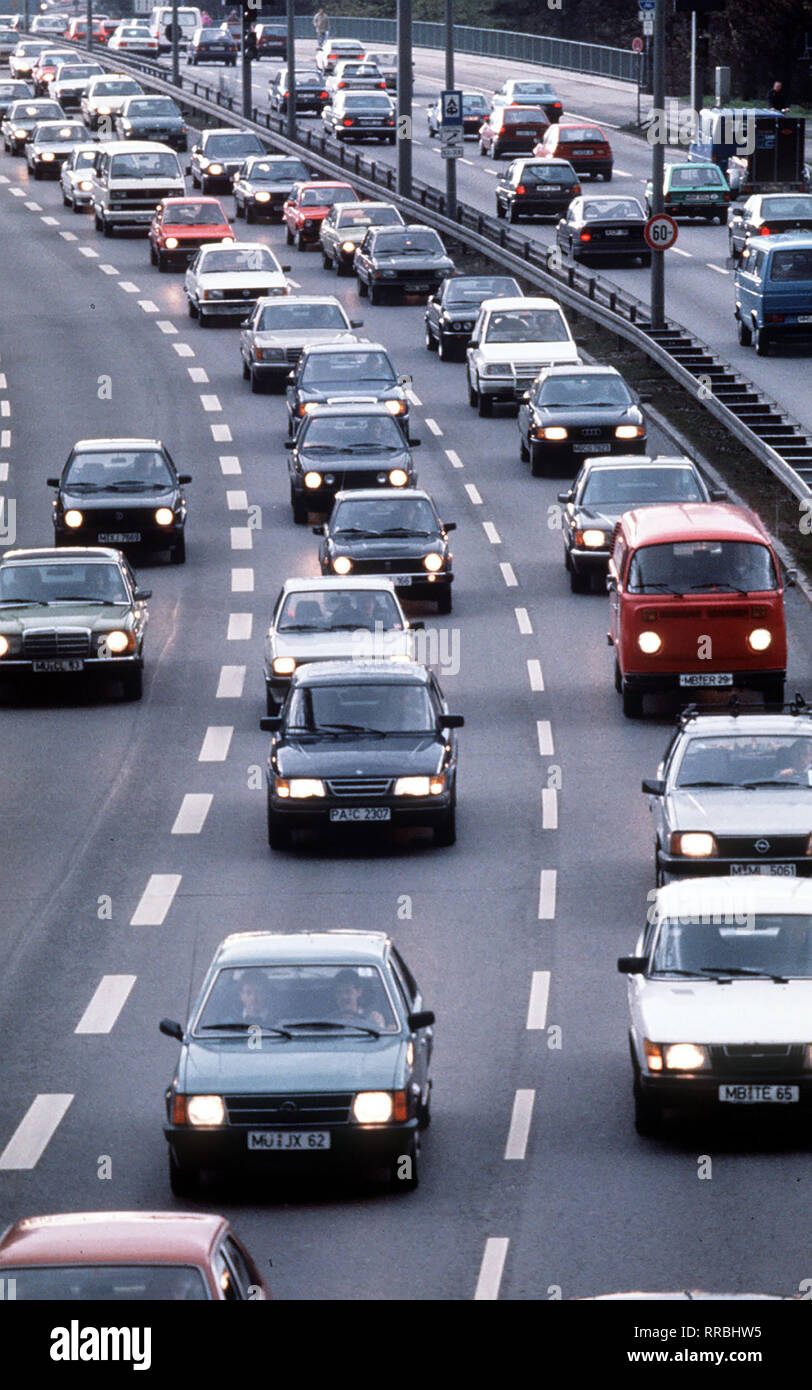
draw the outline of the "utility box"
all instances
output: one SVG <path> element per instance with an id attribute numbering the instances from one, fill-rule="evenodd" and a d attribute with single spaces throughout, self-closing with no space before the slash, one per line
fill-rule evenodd
<path id="1" fill-rule="evenodd" d="M 717 108 L 727 106 L 730 100 L 731 90 L 731 68 L 718 66 L 715 69 L 715 104 Z"/>

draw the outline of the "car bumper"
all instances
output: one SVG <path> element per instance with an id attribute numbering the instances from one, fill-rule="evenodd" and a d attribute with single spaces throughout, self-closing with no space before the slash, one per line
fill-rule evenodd
<path id="1" fill-rule="evenodd" d="M 587 441 L 570 440 L 560 441 L 539 440 L 531 436 L 528 442 L 538 457 L 548 460 L 552 464 L 568 465 L 576 472 L 586 458 L 592 457 L 609 458 L 614 454 L 645 454 L 647 447 L 647 436 L 631 440 L 599 440 L 592 444 Z M 605 447 L 608 442 L 610 448 Z"/>
<path id="2" fill-rule="evenodd" d="M 773 340 L 791 340 L 795 339 L 807 341 L 812 337 L 812 321 L 805 323 L 792 322 L 776 323 L 759 323 L 759 332 Z"/>
<path id="3" fill-rule="evenodd" d="M 567 209 L 572 199 L 571 195 L 564 196 L 555 199 L 547 198 L 542 199 L 534 198 L 515 198 L 507 201 L 507 208 L 512 208 L 515 215 L 546 217 L 560 217 Z"/>
<path id="4" fill-rule="evenodd" d="M 424 276 L 413 278 L 399 275 L 382 277 L 374 276 L 369 281 L 370 285 L 378 289 L 393 289 L 405 294 L 434 294 L 447 276 L 448 272 L 440 273 L 427 271 Z"/>
<path id="5" fill-rule="evenodd" d="M 602 159 L 580 159 L 570 158 L 568 161 L 579 175 L 599 175 L 611 174 L 613 169 L 613 162 L 612 158 Z"/>
<path id="6" fill-rule="evenodd" d="M 704 201 L 700 200 L 694 201 L 685 201 L 668 205 L 664 210 L 673 217 L 690 216 L 723 217 L 726 223 L 730 202 L 722 200 Z"/>
<path id="7" fill-rule="evenodd" d="M 206 316 L 233 317 L 240 315 L 246 316 L 252 312 L 256 306 L 258 295 L 250 298 L 244 298 L 214 301 L 204 300 L 199 301 L 198 306 L 200 310 L 204 312 Z"/>
<path id="8" fill-rule="evenodd" d="M 634 673 L 623 671 L 623 681 L 627 688 L 641 693 L 663 691 L 677 692 L 684 696 L 687 703 L 693 701 L 704 691 L 711 689 L 726 691 L 734 691 L 738 689 L 761 690 L 767 685 L 786 678 L 786 670 L 752 669 L 732 671 L 733 680 L 729 686 L 715 687 L 681 686 L 679 672 Z M 731 667 L 726 667 L 725 671 L 730 671 Z"/>
<path id="9" fill-rule="evenodd" d="M 275 1150 L 248 1150 L 248 1132 L 277 1131 L 295 1126 L 258 1126 L 252 1131 L 242 1127 L 209 1130 L 163 1125 L 164 1133 L 181 1167 L 241 1169 L 251 1171 L 274 1169 L 288 1172 L 315 1165 L 320 1168 L 328 1166 L 372 1167 L 395 1163 L 399 1157 L 408 1153 L 418 1129 L 418 1119 L 414 1118 L 402 1124 L 382 1126 L 363 1126 L 350 1123 L 338 1126 L 301 1125 L 300 1131 L 314 1130 L 327 1131 L 330 1135 L 330 1148 L 326 1150 L 279 1151 Z"/>
<path id="10" fill-rule="evenodd" d="M 638 1084 L 644 1098 L 663 1107 L 724 1114 L 735 1112 L 747 1114 L 757 1109 L 761 1115 L 766 1110 L 796 1113 L 802 1108 L 806 1111 L 812 1104 L 812 1078 L 808 1073 L 761 1076 L 724 1076 L 705 1073 L 692 1075 L 662 1077 L 640 1072 Z M 721 1086 L 750 1087 L 769 1086 L 798 1087 L 798 1102 L 779 1103 L 751 1101 L 745 1104 L 733 1104 L 719 1099 Z"/>
<path id="11" fill-rule="evenodd" d="M 295 227 L 294 234 L 300 237 L 303 241 L 313 243 L 319 241 L 320 237 L 321 223 L 321 218 L 310 226 Z"/>
<path id="12" fill-rule="evenodd" d="M 83 206 L 87 207 L 91 205 L 92 201 L 92 193 L 79 191 L 74 185 L 71 189 L 71 196 L 73 201 L 76 206 Z"/>
<path id="13" fill-rule="evenodd" d="M 734 860 L 728 857 L 711 856 L 704 858 L 690 858 L 657 851 L 657 866 L 661 872 L 675 878 L 702 878 L 710 876 L 722 876 L 749 877 L 750 875 L 731 875 L 732 866 L 754 862 L 740 856 Z M 812 877 L 812 856 L 774 860 L 758 858 L 759 870 L 763 867 L 770 870 L 769 876 L 782 877 Z M 780 873 L 781 868 L 794 869 L 794 873 Z M 760 873 L 753 877 L 763 877 Z"/>
<path id="14" fill-rule="evenodd" d="M 46 671 L 35 670 L 35 661 L 31 658 L 5 658 L 0 661 L 0 681 L 11 679 L 24 679 L 29 676 L 66 675 L 75 676 L 102 671 L 115 677 L 115 672 L 143 666 L 143 658 L 137 652 L 120 656 L 72 658 L 38 658 L 37 662 L 52 660 L 72 660 L 82 663 L 76 670 L 67 669 Z"/>
<path id="15" fill-rule="evenodd" d="M 583 258 L 598 259 L 602 257 L 609 259 L 627 256 L 649 256 L 651 249 L 642 237 L 615 242 L 585 243 L 575 243 L 574 250 Z"/>
<path id="16" fill-rule="evenodd" d="M 453 792 L 449 787 L 440 795 L 432 797 L 402 797 L 336 798 L 329 795 L 306 804 L 276 797 L 269 787 L 269 809 L 292 829 L 311 829 L 323 831 L 349 828 L 368 833 L 371 825 L 380 826 L 388 829 L 399 826 L 418 827 L 435 827 L 444 820 L 453 804 Z M 331 812 L 335 810 L 348 811 L 361 806 L 390 811 L 389 819 L 376 821 L 331 821 Z"/>
<path id="17" fill-rule="evenodd" d="M 101 211 L 109 225 L 123 225 L 136 226 L 148 228 L 155 215 L 155 208 L 145 209 L 112 209 L 101 204 Z"/>
<path id="18" fill-rule="evenodd" d="M 369 126 L 348 128 L 343 126 L 335 127 L 327 125 L 327 133 L 333 134 L 338 139 L 355 140 L 360 142 L 366 139 L 379 139 L 383 138 L 394 139 L 396 132 L 394 126 Z"/>
<path id="19" fill-rule="evenodd" d="M 99 540 L 99 528 L 94 526 L 85 526 L 72 530 L 54 527 L 54 540 L 56 546 L 104 546 L 111 545 L 115 548 L 125 550 L 136 547 L 146 550 L 164 550 L 174 547 L 184 535 L 185 522 L 164 527 L 155 526 L 144 529 L 143 523 L 135 523 L 128 527 L 126 518 L 120 523 L 121 529 L 119 534 L 137 534 L 141 537 L 137 542 Z M 112 534 L 105 528 L 101 530 L 102 535 Z"/>
<path id="20" fill-rule="evenodd" d="M 513 378 L 483 377 L 478 380 L 477 387 L 479 394 L 496 401 L 520 402 L 525 392 L 531 389 L 535 376 L 531 378 L 529 374 L 526 378 Z"/>
<path id="21" fill-rule="evenodd" d="M 569 550 L 570 562 L 577 573 L 606 573 L 610 554 L 609 548 L 603 549 L 581 549 L 573 546 Z"/>

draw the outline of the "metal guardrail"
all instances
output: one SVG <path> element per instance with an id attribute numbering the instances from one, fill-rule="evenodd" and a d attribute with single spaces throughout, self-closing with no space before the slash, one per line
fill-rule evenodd
<path id="1" fill-rule="evenodd" d="M 444 215 L 444 196 L 438 189 L 413 180 L 414 198 L 406 199 L 397 194 L 395 170 L 312 131 L 303 130 L 301 140 L 291 142 L 281 133 L 285 119 L 254 107 L 251 121 L 241 115 L 238 95 L 181 72 L 180 92 L 168 79 L 167 70 L 148 60 L 113 61 L 101 47 L 97 55 L 111 67 L 148 75 L 153 87 L 220 122 L 225 109 L 242 127 L 273 137 L 273 144 L 285 153 L 300 154 L 306 149 L 308 163 L 323 175 L 350 174 L 359 191 L 375 199 L 384 185 L 394 203 L 414 220 L 416 215 L 447 237 L 491 259 L 638 347 L 691 394 L 803 504 L 808 505 L 812 494 L 812 442 L 801 425 L 684 328 L 670 319 L 660 331 L 651 329 L 648 306 L 593 273 L 574 265 L 557 271 L 549 266 L 547 249 L 486 214 L 460 203 L 454 221 Z"/>

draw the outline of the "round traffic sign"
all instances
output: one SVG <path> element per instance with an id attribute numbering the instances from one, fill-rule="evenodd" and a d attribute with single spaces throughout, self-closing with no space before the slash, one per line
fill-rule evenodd
<path id="1" fill-rule="evenodd" d="M 638 54 L 642 52 L 644 47 L 643 40 L 638 36 L 633 38 L 631 46 L 633 52 Z"/>
<path id="2" fill-rule="evenodd" d="M 665 213 L 660 213 L 650 217 L 644 227 L 644 236 L 647 243 L 652 249 L 664 251 L 673 246 L 676 241 L 678 232 L 677 224 L 673 217 Z"/>

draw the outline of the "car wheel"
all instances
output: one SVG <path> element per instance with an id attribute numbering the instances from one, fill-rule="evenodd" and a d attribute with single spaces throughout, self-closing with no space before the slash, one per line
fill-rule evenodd
<path id="1" fill-rule="evenodd" d="M 641 717 L 643 712 L 643 697 L 641 693 L 630 689 L 624 684 L 621 691 L 622 699 L 622 708 L 624 716 L 631 719 L 637 719 Z"/>
<path id="2" fill-rule="evenodd" d="M 639 1090 L 636 1086 L 634 1093 L 635 1119 L 635 1127 L 637 1134 L 644 1138 L 654 1138 L 660 1133 L 662 1113 L 660 1107 L 651 1101 L 643 1097 Z"/>
<path id="3" fill-rule="evenodd" d="M 82 207 L 77 202 L 74 197 L 70 202 L 70 206 L 72 210 L 73 214 L 80 214 L 82 211 Z"/>
<path id="4" fill-rule="evenodd" d="M 520 434 L 519 443 L 519 452 L 521 461 L 528 462 L 530 455 L 529 449 L 522 436 Z"/>
<path id="5" fill-rule="evenodd" d="M 203 309 L 198 309 L 198 317 L 199 325 L 201 329 L 210 327 L 212 322 L 212 316 L 208 314 L 204 314 Z"/>
<path id="6" fill-rule="evenodd" d="M 191 178 L 192 189 L 200 189 L 200 183 L 198 178 L 194 171 L 192 171 Z"/>
<path id="7" fill-rule="evenodd" d="M 112 238 L 114 235 L 114 225 L 106 218 L 102 217 L 102 233 L 105 238 Z"/>
<path id="8" fill-rule="evenodd" d="M 244 358 L 241 358 L 242 372 L 242 376 L 244 380 L 249 380 L 251 375 L 249 366 L 246 362 Z"/>
<path id="9" fill-rule="evenodd" d="M 270 716 L 276 715 L 280 711 L 280 706 L 273 697 L 271 686 L 266 681 L 266 714 Z"/>
<path id="10" fill-rule="evenodd" d="M 274 850 L 284 850 L 289 848 L 291 844 L 291 829 L 282 819 L 274 813 L 271 807 L 269 797 L 267 815 L 267 834 L 269 847 Z"/>
<path id="11" fill-rule="evenodd" d="M 183 1168 L 178 1165 L 170 1147 L 169 1156 L 169 1179 L 170 1189 L 173 1195 L 180 1198 L 194 1197 L 199 1190 L 200 1170 L 191 1168 Z"/>
<path id="12" fill-rule="evenodd" d="M 380 303 L 380 291 L 378 287 L 370 284 L 369 289 L 369 299 L 371 304 L 374 305 Z"/>
<path id="13" fill-rule="evenodd" d="M 498 219 L 504 219 L 505 215 L 505 208 L 498 198 L 496 200 L 496 215 Z"/>
<path id="14" fill-rule="evenodd" d="M 479 155 L 484 157 L 487 153 L 484 143 L 481 139 L 479 142 Z"/>
<path id="15" fill-rule="evenodd" d="M 445 362 L 453 360 L 454 351 L 448 336 L 444 334 L 440 330 L 438 338 L 438 355 L 441 360 Z"/>
<path id="16" fill-rule="evenodd" d="M 622 693 L 622 678 L 617 658 L 615 658 L 614 665 L 614 688 L 618 693 Z M 569 564 L 568 569 L 571 565 L 571 559 Z"/>
<path id="17" fill-rule="evenodd" d="M 437 601 L 437 612 L 441 615 L 446 615 L 452 612 L 452 595 L 451 586 L 447 585 L 444 589 L 440 590 Z"/>
<path id="18" fill-rule="evenodd" d="M 97 231 L 102 231 L 102 221 L 99 210 L 94 206 L 94 226 Z"/>
<path id="19" fill-rule="evenodd" d="M 531 468 L 531 475 L 534 477 L 542 477 L 547 476 L 547 467 L 542 450 L 534 445 L 530 445 L 529 451 Z"/>
<path id="20" fill-rule="evenodd" d="M 332 257 L 327 254 L 326 252 L 322 251 L 322 258 L 323 268 L 326 270 L 332 270 L 333 266 Z"/>
<path id="21" fill-rule="evenodd" d="M 62 194 L 62 198 L 63 206 L 67 208 L 72 205 L 63 188 Z"/>
<path id="22" fill-rule="evenodd" d="M 427 1098 L 425 1102 L 419 1102 L 417 1110 L 418 1124 L 421 1131 L 427 1129 L 431 1123 L 431 1098 L 432 1082 L 428 1081 Z"/>
<path id="23" fill-rule="evenodd" d="M 516 223 L 518 220 L 519 212 L 514 203 L 511 203 L 507 210 L 507 219 L 509 223 Z"/>
<path id="24" fill-rule="evenodd" d="M 743 319 L 737 318 L 737 332 L 738 342 L 744 346 L 750 346 L 752 341 L 752 333 L 750 328 L 745 323 Z"/>
<path id="25" fill-rule="evenodd" d="M 308 507 L 305 499 L 300 497 L 291 484 L 290 497 L 294 523 L 298 525 L 303 525 L 307 523 L 308 517 Z"/>
<path id="26" fill-rule="evenodd" d="M 579 572 L 570 558 L 569 576 L 571 593 L 582 594 L 591 591 L 591 577 L 587 574 L 585 575 Z"/>
<path id="27" fill-rule="evenodd" d="M 612 181 L 612 168 L 609 171 L 603 174 L 603 178 L 606 183 Z"/>
<path id="28" fill-rule="evenodd" d="M 261 379 L 252 366 L 248 370 L 246 374 L 250 380 L 252 393 L 259 394 L 263 391 L 263 384 Z"/>
<path id="29" fill-rule="evenodd" d="M 186 550 L 185 535 L 182 533 L 177 540 L 170 553 L 170 559 L 172 564 L 177 565 L 185 563 L 186 557 Z"/>
<path id="30" fill-rule="evenodd" d="M 125 700 L 132 701 L 137 701 L 141 699 L 143 691 L 143 670 L 141 666 L 136 666 L 121 677 L 121 683 Z"/>
<path id="31" fill-rule="evenodd" d="M 237 219 L 246 217 L 246 204 L 241 205 L 235 196 L 235 216 Z"/>
<path id="32" fill-rule="evenodd" d="M 368 286 L 359 276 L 357 279 L 357 287 L 359 298 L 367 297 L 368 293 Z"/>
<path id="33" fill-rule="evenodd" d="M 416 1137 L 412 1137 L 405 1149 L 403 1154 L 398 1156 L 390 1167 L 389 1184 L 393 1192 L 403 1193 L 415 1191 L 419 1184 L 419 1146 Z"/>
<path id="34" fill-rule="evenodd" d="M 160 273 L 168 273 L 168 264 L 167 259 L 163 251 L 159 250 L 157 252 L 157 266 Z"/>
<path id="35" fill-rule="evenodd" d="M 434 825 L 434 842 L 437 847 L 451 847 L 456 841 L 456 808 L 453 803 L 447 813 Z"/>
<path id="36" fill-rule="evenodd" d="M 666 885 L 667 880 L 667 876 L 660 864 L 659 859 L 659 843 L 655 841 L 654 857 L 655 859 L 655 884 L 658 889 Z"/>
<path id="37" fill-rule="evenodd" d="M 290 229 L 286 223 L 286 243 L 288 246 L 293 245 L 294 241 L 294 236 Z"/>
<path id="38" fill-rule="evenodd" d="M 752 334 L 753 346 L 757 355 L 762 356 L 767 356 L 769 352 L 770 340 L 765 330 L 754 325 Z"/>
<path id="39" fill-rule="evenodd" d="M 154 245 L 150 240 L 150 261 L 152 265 L 156 265 L 158 260 L 156 251 Z"/>
<path id="40" fill-rule="evenodd" d="M 493 415 L 493 398 L 479 391 L 478 395 L 477 405 L 480 417 L 489 418 Z"/>
<path id="41" fill-rule="evenodd" d="M 425 329 L 425 345 L 427 350 L 432 352 L 436 350 L 437 346 L 437 342 L 431 332 L 427 322 Z"/>
<path id="42" fill-rule="evenodd" d="M 479 398 L 478 393 L 471 383 L 470 376 L 468 377 L 468 397 L 469 405 L 476 406 Z"/>
<path id="43" fill-rule="evenodd" d="M 296 240 L 296 249 L 301 252 L 306 251 L 306 243 L 301 231 L 297 233 Z"/>
<path id="44" fill-rule="evenodd" d="M 198 318 L 199 311 L 193 300 L 190 297 L 187 301 L 188 316 L 192 319 Z"/>

